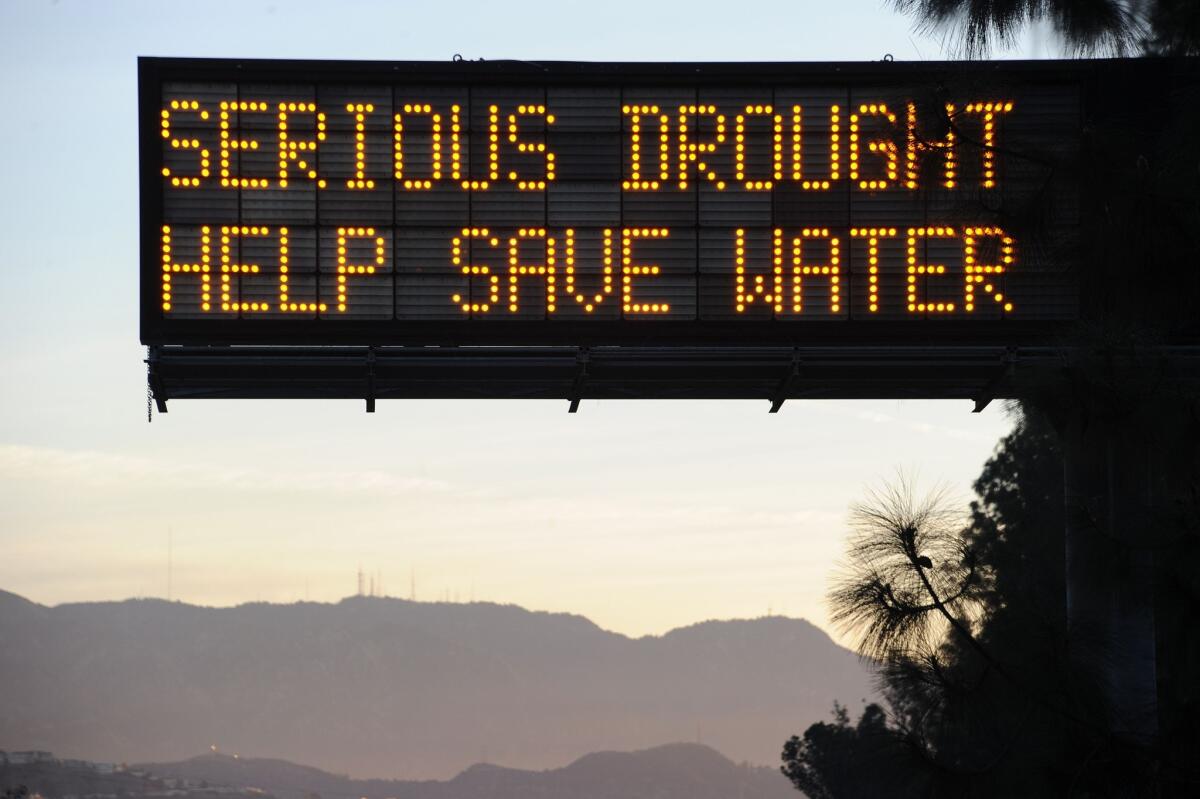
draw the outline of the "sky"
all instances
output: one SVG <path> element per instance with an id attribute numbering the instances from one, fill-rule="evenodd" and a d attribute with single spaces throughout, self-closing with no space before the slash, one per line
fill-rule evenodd
<path id="1" fill-rule="evenodd" d="M 338 599 L 354 592 L 360 567 L 388 595 L 429 600 L 486 600 L 585 615 L 605 628 L 636 637 L 712 618 L 752 618 L 771 612 L 804 617 L 828 630 L 825 587 L 843 549 L 848 508 L 870 486 L 906 469 L 927 485 L 947 483 L 966 503 L 973 478 L 1011 423 L 998 403 L 976 416 L 969 402 L 790 402 L 774 416 L 763 402 L 585 402 L 579 414 L 567 415 L 565 401 L 383 401 L 372 416 L 356 401 L 178 401 L 147 424 L 144 356 L 137 332 L 136 58 L 140 55 L 226 57 L 435 60 L 463 57 L 581 60 L 877 60 L 889 53 L 900 61 L 948 57 L 939 40 L 914 33 L 909 20 L 874 0 L 711 3 L 661 2 L 230 2 L 5 2 L 0 5 L 0 281 L 0 588 L 46 604 L 158 595 L 208 605 Z M 1005 56 L 1049 57 L 1033 36 Z"/>

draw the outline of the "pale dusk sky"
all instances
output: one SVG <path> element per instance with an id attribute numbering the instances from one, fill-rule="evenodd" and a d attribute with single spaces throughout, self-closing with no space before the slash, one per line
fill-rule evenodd
<path id="1" fill-rule="evenodd" d="M 570 417 L 565 402 L 472 401 L 384 402 L 369 416 L 360 402 L 172 402 L 170 413 L 146 424 L 144 366 L 137 331 L 136 59 L 137 55 L 421 60 L 467 57 L 578 60 L 877 60 L 889 52 L 902 61 L 946 56 L 938 41 L 911 33 L 909 21 L 875 0 L 767 2 L 744 0 L 722 10 L 702 2 L 605 2 L 35 2 L 0 3 L 0 99 L 7 115 L 0 127 L 0 308 L 0 588 L 46 604 L 167 594 L 167 537 L 173 538 L 173 598 L 220 606 L 249 601 L 334 600 L 354 592 L 356 569 L 380 573 L 386 593 L 407 598 L 415 574 L 417 599 L 470 598 L 583 614 L 607 629 L 638 636 L 708 619 L 787 613 L 826 627 L 825 582 L 842 549 L 847 509 L 865 487 L 902 469 L 918 471 L 924 484 L 946 481 L 963 496 L 1009 422 L 998 404 L 975 416 L 968 402 L 791 402 L 771 417 L 764 402 L 586 402 Z M 1049 56 L 1031 40 L 1015 56 Z"/>

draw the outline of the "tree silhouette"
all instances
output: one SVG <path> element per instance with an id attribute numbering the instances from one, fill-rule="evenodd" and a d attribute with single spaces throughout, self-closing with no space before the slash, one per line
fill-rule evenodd
<path id="1" fill-rule="evenodd" d="M 901 474 L 896 482 L 868 492 L 868 498 L 851 509 L 852 536 L 848 548 L 846 574 L 836 584 L 830 596 L 833 623 L 857 635 L 859 652 L 882 661 L 892 656 L 923 657 L 945 637 L 946 629 L 969 625 L 970 604 L 978 581 L 975 561 L 959 534 L 966 519 L 941 488 L 918 501 L 910 480 Z"/>
<path id="2" fill-rule="evenodd" d="M 836 799 L 849 796 L 864 797 L 886 796 L 895 799 L 921 796 L 923 787 L 919 775 L 910 767 L 907 749 L 888 726 L 885 711 L 877 704 L 867 704 L 857 724 L 852 725 L 846 708 L 834 703 L 833 723 L 822 722 L 811 725 L 802 737 L 794 736 L 785 743 L 782 755 L 784 763 L 780 771 L 810 799 Z"/>
<path id="3" fill-rule="evenodd" d="M 1063 465 L 1057 434 L 1043 414 L 1018 410 L 1017 423 L 987 463 L 974 486 L 978 498 L 962 514 L 942 491 L 919 499 L 911 482 L 903 479 L 875 491 L 854 509 L 846 564 L 830 591 L 833 618 L 857 640 L 859 651 L 876 666 L 887 709 L 869 708 L 855 725 L 841 709 L 831 722 L 815 725 L 785 745 L 783 773 L 810 796 L 837 798 L 864 796 L 1185 796 L 1200 783 L 1194 759 L 1186 754 L 1196 744 L 1194 699 L 1174 702 L 1181 724 L 1153 746 L 1140 746 L 1113 734 L 1105 723 L 1104 694 L 1067 657 L 1063 553 L 1064 536 Z M 877 775 L 888 785 L 887 791 L 868 789 Z M 1194 693 L 1196 676 L 1177 687 Z"/>

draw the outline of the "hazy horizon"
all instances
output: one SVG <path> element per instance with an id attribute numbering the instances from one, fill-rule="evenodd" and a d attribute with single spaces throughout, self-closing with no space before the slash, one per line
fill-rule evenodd
<path id="1" fill-rule="evenodd" d="M 212 747 L 248 755 L 277 758 L 364 777 L 448 778 L 477 761 L 529 769 L 558 767 L 592 751 L 636 749 L 699 739 L 735 761 L 771 764 L 782 742 L 799 727 L 828 718 L 834 700 L 854 707 L 874 696 L 868 666 L 809 621 L 776 617 L 694 625 L 665 636 L 628 637 L 578 617 L 489 603 L 453 604 L 365 598 L 336 603 L 248 604 L 232 608 L 200 608 L 158 599 L 42 608 L 0 595 L 0 639 L 37 643 L 0 650 L 0 749 L 49 750 L 64 756 L 116 762 L 176 761 Z"/>
<path id="2" fill-rule="evenodd" d="M 0 514 L 11 533 L 28 525 L 41 534 L 10 536 L 0 586 L 42 603 L 166 596 L 168 549 L 172 550 L 171 597 L 211 606 L 256 601 L 335 600 L 355 592 L 357 568 L 382 578 L 383 591 L 401 597 L 410 595 L 410 575 L 415 572 L 418 599 L 474 598 L 584 615 L 603 627 L 634 636 L 665 631 L 709 618 L 756 617 L 770 611 L 804 617 L 838 637 L 827 623 L 824 599 L 829 576 L 842 556 L 847 512 L 866 486 L 894 476 L 893 463 L 919 471 L 924 485 L 945 481 L 966 505 L 970 483 L 1009 424 L 998 404 L 979 417 L 969 415 L 969 403 L 943 403 L 960 421 L 927 403 L 793 403 L 778 420 L 752 404 L 694 403 L 684 421 L 666 408 L 585 402 L 583 425 L 556 404 L 514 403 L 451 434 L 455 446 L 443 448 L 431 424 L 410 427 L 408 447 L 422 452 L 415 472 L 396 474 L 379 452 L 362 443 L 370 467 L 360 471 L 333 470 L 288 446 L 281 455 L 266 435 L 240 463 L 272 466 L 220 468 L 211 450 L 180 465 L 155 438 L 178 440 L 180 421 L 198 417 L 218 426 L 241 416 L 247 426 L 279 424 L 267 404 L 179 404 L 141 435 L 153 455 L 129 455 L 0 445 L 0 471 L 12 496 Z M 496 422 L 537 428 L 504 470 L 493 450 L 456 463 L 449 456 Z M 360 442 L 376 436 L 371 426 L 395 413 L 387 403 L 373 419 L 348 404 L 312 403 L 309 415 L 339 418 Z M 802 460 L 792 468 L 770 442 L 783 429 L 786 436 L 827 449 L 821 461 Z M 651 443 L 626 435 L 630 420 L 649 416 L 674 452 L 665 456 Z M 701 439 L 690 434 L 693 424 L 738 423 Z M 763 473 L 731 490 L 723 485 L 725 473 L 752 474 Z M 848 429 L 870 430 L 875 437 L 839 444 Z M 915 454 L 932 439 L 940 445 L 914 467 Z M 873 452 L 884 464 L 863 475 L 862 465 Z M 554 438 L 572 441 L 572 451 L 555 450 Z M 405 509 L 404 520 L 388 522 L 393 507 Z M 748 444 L 739 439 L 737 429 L 757 431 Z M 430 402 L 406 415 L 436 413 Z M 197 503 L 197 490 L 221 501 Z M 186 501 L 189 515 L 180 517 L 174 505 Z M 57 502 L 66 485 L 73 502 Z"/>
<path id="3" fill-rule="evenodd" d="M 228 603 L 206 603 L 189 601 L 183 598 L 152 595 L 130 596 L 105 599 L 83 599 L 52 603 L 40 602 L 35 598 L 9 590 L 0 584 L 0 594 L 8 594 L 45 608 L 52 609 L 79 605 L 118 604 L 129 602 L 161 602 L 204 610 L 230 610 L 250 606 L 270 606 L 283 607 L 301 605 L 335 606 L 350 600 L 380 600 L 397 601 L 418 605 L 487 605 L 506 608 L 513 608 L 536 615 L 563 616 L 582 619 L 593 624 L 601 631 L 633 640 L 644 638 L 661 638 L 671 633 L 711 623 L 750 622 L 776 619 L 808 623 L 819 630 L 840 646 L 850 648 L 817 620 L 789 613 L 782 609 L 769 607 L 765 613 L 754 616 L 706 617 L 658 631 L 633 635 L 619 630 L 607 628 L 585 614 L 564 610 L 552 610 L 528 606 L 498 598 L 485 598 L 461 596 L 423 598 L 392 594 L 351 593 L 330 599 L 297 598 L 276 600 L 254 599 Z"/>

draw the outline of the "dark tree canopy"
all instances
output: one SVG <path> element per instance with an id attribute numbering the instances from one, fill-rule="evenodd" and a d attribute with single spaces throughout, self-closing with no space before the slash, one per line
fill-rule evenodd
<path id="1" fill-rule="evenodd" d="M 1143 52 L 1161 55 L 1192 55 L 1200 53 L 1200 5 L 1194 0 L 891 0 L 897 9 L 915 18 L 918 28 L 924 32 L 944 34 L 952 47 L 969 57 L 986 57 L 995 49 L 1012 45 L 1032 23 L 1048 23 L 1069 52 L 1078 55 L 1127 55 Z"/>
<path id="2" fill-rule="evenodd" d="M 1066 650 L 1063 465 L 1056 432 L 1043 414 L 1020 410 L 1013 431 L 1001 441 L 974 485 L 977 496 L 962 529 L 933 549 L 927 537 L 908 535 L 903 514 L 893 516 L 901 523 L 876 529 L 874 548 L 900 552 L 912 540 L 907 567 L 915 574 L 937 570 L 940 561 L 957 551 L 959 561 L 948 565 L 949 582 L 929 581 L 934 593 L 919 594 L 898 577 L 906 567 L 903 557 L 893 557 L 889 570 L 863 570 L 866 561 L 851 559 L 850 570 L 830 593 L 835 615 L 847 609 L 847 585 L 876 586 L 877 616 L 900 615 L 888 628 L 865 628 L 861 649 L 877 664 L 887 709 L 869 705 L 856 723 L 839 707 L 831 722 L 817 724 L 785 744 L 783 773 L 808 796 L 831 799 L 881 795 L 898 797 L 1185 796 L 1200 783 L 1200 773 L 1189 755 L 1196 743 L 1195 677 L 1163 695 L 1170 722 L 1157 746 L 1141 747 L 1113 737 L 1105 727 L 1102 694 L 1072 669 Z M 1165 639 L 1195 641 L 1179 615 L 1162 631 Z M 913 617 L 941 615 L 938 602 L 955 623 L 927 624 Z M 1171 598 L 1172 607 L 1196 609 L 1194 589 L 1191 594 Z M 920 512 L 923 505 L 910 497 L 905 501 Z M 907 626 L 908 634 L 896 636 L 893 628 Z"/>
<path id="3" fill-rule="evenodd" d="M 837 799 L 841 797 L 863 797 L 886 796 L 895 799 L 921 795 L 918 784 L 920 777 L 911 767 L 908 750 L 889 727 L 884 709 L 873 703 L 866 706 L 856 724 L 852 724 L 846 709 L 835 703 L 832 723 L 821 722 L 810 726 L 801 737 L 794 736 L 784 744 L 782 772 L 810 799 Z"/>

